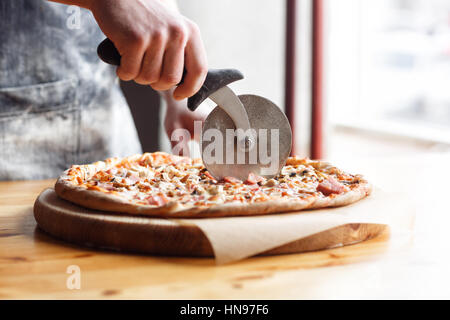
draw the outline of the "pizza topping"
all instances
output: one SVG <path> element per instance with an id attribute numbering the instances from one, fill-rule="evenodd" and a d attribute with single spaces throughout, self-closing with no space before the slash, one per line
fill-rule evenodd
<path id="1" fill-rule="evenodd" d="M 223 192 L 223 186 L 221 185 L 211 185 L 207 190 L 211 195 L 215 195 L 222 194 Z"/>
<path id="2" fill-rule="evenodd" d="M 270 179 L 263 185 L 267 187 L 272 187 L 276 186 L 278 182 L 274 179 Z"/>
<path id="3" fill-rule="evenodd" d="M 266 179 L 262 177 L 254 174 L 255 173 L 250 173 L 247 179 L 244 183 L 247 184 L 256 184 L 265 180 Z"/>
<path id="4" fill-rule="evenodd" d="M 238 184 L 242 184 L 242 181 L 238 179 L 233 177 L 227 177 L 229 176 L 225 177 L 224 176 L 223 180 L 225 183 Z"/>
<path id="5" fill-rule="evenodd" d="M 152 205 L 161 206 L 169 202 L 167 198 L 163 195 L 157 195 L 153 196 L 153 195 L 146 198 L 146 199 L 149 205 Z"/>
<path id="6" fill-rule="evenodd" d="M 148 192 L 152 190 L 152 188 L 149 184 L 143 183 L 139 183 L 138 186 L 139 191 L 144 193 Z"/>
<path id="7" fill-rule="evenodd" d="M 328 196 L 332 194 L 339 194 L 344 192 L 345 191 L 345 187 L 334 178 L 330 176 L 325 180 L 318 184 L 317 189 L 320 192 L 326 196 Z"/>
<path id="8" fill-rule="evenodd" d="M 207 171 L 205 170 L 203 173 L 203 175 L 207 177 L 212 180 L 215 180 L 213 176 Z"/>
<path id="9" fill-rule="evenodd" d="M 328 164 L 301 158 L 289 158 L 279 175 L 271 179 L 267 180 L 263 177 L 251 173 L 244 182 L 233 177 L 225 177 L 220 181 L 215 180 L 203 165 L 201 161 L 157 152 L 120 159 L 114 158 L 91 165 L 73 166 L 66 172 L 68 181 L 80 187 L 99 192 L 112 193 L 136 204 L 155 206 L 160 206 L 173 204 L 195 206 L 208 206 L 218 203 L 241 202 L 249 203 L 263 201 L 286 199 L 286 200 L 303 199 L 313 196 L 330 196 L 343 193 L 357 187 L 362 180 L 361 176 L 348 174 Z"/>
<path id="10" fill-rule="evenodd" d="M 181 180 L 180 178 L 180 182 L 185 183 L 186 183 L 190 176 L 190 174 L 186 174 Z"/>

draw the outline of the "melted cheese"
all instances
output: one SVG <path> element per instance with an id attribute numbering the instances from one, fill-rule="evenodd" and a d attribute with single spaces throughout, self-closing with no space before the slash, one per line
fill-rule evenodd
<path id="1" fill-rule="evenodd" d="M 73 182 L 82 187 L 89 188 L 115 194 L 133 203 L 151 205 L 158 199 L 162 199 L 184 205 L 198 205 L 209 206 L 215 204 L 234 202 L 245 202 L 249 203 L 263 201 L 285 199 L 289 200 L 306 198 L 312 195 L 324 197 L 322 193 L 317 190 L 317 185 L 331 176 L 337 181 L 344 180 L 346 192 L 351 189 L 351 184 L 359 181 L 360 177 L 347 174 L 329 165 L 320 165 L 316 162 L 306 159 L 290 158 L 277 177 L 254 184 L 219 181 L 213 180 L 199 160 L 173 156 L 159 152 L 151 154 L 145 154 L 132 160 L 125 159 L 110 165 L 105 161 L 106 165 L 98 166 L 98 170 L 94 174 L 82 173 L 81 166 L 71 168 L 68 172 Z"/>

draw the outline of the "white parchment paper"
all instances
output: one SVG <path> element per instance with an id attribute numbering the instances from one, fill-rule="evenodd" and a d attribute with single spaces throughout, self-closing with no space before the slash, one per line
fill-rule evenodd
<path id="1" fill-rule="evenodd" d="M 400 211 L 409 210 L 404 201 L 399 201 L 398 195 L 386 193 L 376 188 L 370 196 L 356 203 L 344 207 L 305 211 L 297 213 L 290 213 L 271 215 L 247 217 L 238 217 L 207 219 L 193 219 L 185 220 L 181 222 L 194 224 L 202 230 L 211 243 L 218 264 L 227 263 L 243 259 L 320 232 L 350 223 L 362 223 L 389 224 L 391 217 Z"/>

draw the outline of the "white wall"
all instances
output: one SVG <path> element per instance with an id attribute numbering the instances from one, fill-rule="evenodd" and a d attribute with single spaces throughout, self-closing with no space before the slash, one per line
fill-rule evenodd
<path id="1" fill-rule="evenodd" d="M 285 1 L 277 0 L 178 0 L 180 11 L 198 24 L 201 30 L 208 56 L 210 68 L 235 68 L 240 70 L 245 74 L 245 79 L 238 82 L 232 86 L 238 94 L 250 93 L 264 96 L 283 108 L 284 82 L 284 37 Z"/>

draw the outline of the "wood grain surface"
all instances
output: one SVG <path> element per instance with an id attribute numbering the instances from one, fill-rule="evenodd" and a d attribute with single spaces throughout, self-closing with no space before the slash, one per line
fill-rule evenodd
<path id="1" fill-rule="evenodd" d="M 119 299 L 305 299 L 326 298 L 330 299 L 363 298 L 450 298 L 450 258 L 448 254 L 448 228 L 450 221 L 447 191 L 450 173 L 440 169 L 438 174 L 429 174 L 437 171 L 436 164 L 450 162 L 450 156 L 435 155 L 414 158 L 361 160 L 346 164 L 367 175 L 368 179 L 389 192 L 399 190 L 406 193 L 409 199 L 415 203 L 416 212 L 401 212 L 394 217 L 405 230 L 392 228 L 390 234 L 384 233 L 379 237 L 353 245 L 337 248 L 303 253 L 250 258 L 236 263 L 217 266 L 212 258 L 193 258 L 154 256 L 98 250 L 74 245 L 55 239 L 39 229 L 34 218 L 32 208 L 34 201 L 42 190 L 52 186 L 53 181 L 0 182 L 0 299 L 30 298 L 35 299 Z M 81 269 L 81 290 L 69 290 L 65 284 L 69 276 L 66 269 L 74 264 Z"/>
<path id="2" fill-rule="evenodd" d="M 200 229 L 186 220 L 177 224 L 177 220 L 152 218 L 148 217 L 114 214 L 88 209 L 73 204 L 59 198 L 53 189 L 46 189 L 39 196 L 34 205 L 34 215 L 40 228 L 50 234 L 62 240 L 81 245 L 119 251 L 145 253 L 170 256 L 214 257 L 214 253 L 209 241 Z M 383 232 L 387 226 L 372 224 L 358 224 L 354 223 L 341 226 L 286 244 L 263 253 L 265 255 L 295 253 L 318 250 L 356 243 L 373 238 Z"/>

